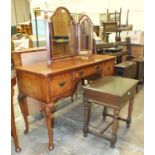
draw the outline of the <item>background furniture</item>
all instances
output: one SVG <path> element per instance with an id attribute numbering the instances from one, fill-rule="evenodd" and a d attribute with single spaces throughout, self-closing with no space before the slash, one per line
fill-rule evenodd
<path id="1" fill-rule="evenodd" d="M 100 34 L 100 26 L 98 25 L 94 25 L 93 28 L 93 30 L 96 34 L 98 38 Z"/>
<path id="2" fill-rule="evenodd" d="M 92 82 L 87 85 L 83 86 L 84 91 L 83 95 L 84 109 L 84 126 L 83 130 L 85 138 L 87 136 L 87 132 L 101 137 L 106 139 L 110 141 L 111 145 L 111 147 L 114 147 L 117 140 L 117 132 L 119 125 L 119 120 L 125 121 L 127 127 L 130 127 L 133 101 L 136 90 L 136 86 L 138 82 L 137 80 L 129 79 L 127 78 L 107 76 Z M 90 114 L 91 110 L 91 103 L 99 104 L 103 106 L 108 107 L 113 109 L 114 113 L 114 115 L 109 114 L 108 115 L 107 110 L 104 109 L 103 114 L 103 120 L 107 116 L 113 117 L 113 121 L 111 122 L 104 128 L 97 132 L 97 131 L 89 127 Z M 128 114 L 127 119 L 126 119 L 119 117 L 119 115 L 121 108 L 125 105 L 127 101 L 129 101 Z M 112 127 L 112 134 L 111 136 L 103 135 L 104 133 L 111 125 Z"/>
<path id="3" fill-rule="evenodd" d="M 20 146 L 19 145 L 17 133 L 16 129 L 15 120 L 14 109 L 13 105 L 14 107 L 13 102 L 14 91 L 14 87 L 16 84 L 16 78 L 15 71 L 11 71 L 11 134 L 13 138 L 15 146 L 15 150 L 16 152 L 20 152 L 21 150 Z"/>
<path id="4" fill-rule="evenodd" d="M 140 44 L 131 44 L 131 55 L 134 57 L 144 57 L 144 45 Z"/>
<path id="5" fill-rule="evenodd" d="M 139 80 L 140 83 L 143 83 L 144 81 L 144 58 L 142 57 L 137 57 L 139 58 L 135 58 L 130 61 L 133 61 L 137 63 L 137 70 L 136 79 Z"/>
<path id="6" fill-rule="evenodd" d="M 131 49 L 130 38 L 126 38 L 126 41 L 123 41 L 111 43 L 106 43 L 102 41 L 98 41 L 94 40 L 94 47 L 93 45 L 94 49 L 93 48 L 94 52 L 94 53 L 101 54 L 111 55 L 116 56 L 116 63 L 120 63 L 125 61 L 127 56 L 130 55 L 131 55 Z M 115 52 L 110 52 L 113 50 L 114 51 L 115 48 Z"/>
<path id="7" fill-rule="evenodd" d="M 123 31 L 131 31 L 132 29 L 132 25 L 129 25 L 128 22 L 129 10 L 127 11 L 126 20 L 126 24 L 122 24 L 121 22 L 121 18 L 122 10 L 120 7 L 120 12 L 114 11 L 116 12 L 109 13 L 109 11 L 107 8 L 107 21 L 105 22 L 103 22 L 103 34 L 105 37 L 107 42 L 109 42 L 109 36 L 112 32 L 116 33 L 115 40 L 117 41 L 121 41 L 120 33 Z"/>
<path id="8" fill-rule="evenodd" d="M 30 21 L 27 22 L 21 23 L 20 22 L 17 26 L 17 33 L 28 34 L 28 35 L 32 35 L 32 25 Z"/>
<path id="9" fill-rule="evenodd" d="M 132 61 L 126 61 L 121 63 L 120 63 L 114 66 L 115 71 L 115 75 L 121 76 L 129 78 L 136 79 L 137 73 L 137 63 Z"/>

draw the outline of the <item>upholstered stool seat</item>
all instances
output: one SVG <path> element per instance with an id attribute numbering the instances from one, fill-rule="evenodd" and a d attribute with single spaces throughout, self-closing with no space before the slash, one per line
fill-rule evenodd
<path id="1" fill-rule="evenodd" d="M 133 101 L 134 96 L 136 92 L 136 87 L 138 83 L 138 80 L 131 79 L 122 77 L 108 76 L 107 77 L 101 78 L 92 82 L 87 85 L 83 86 L 84 92 L 83 96 L 84 96 L 84 123 L 84 127 L 83 132 L 84 130 L 84 136 L 87 136 L 87 133 L 91 133 L 104 138 L 110 141 L 111 145 L 111 147 L 114 147 L 117 139 L 118 119 L 126 122 L 128 128 L 130 126 L 131 120 L 131 116 Z M 103 129 L 99 133 L 94 130 L 90 129 L 89 130 L 90 110 L 91 106 L 89 105 L 92 103 L 96 103 L 104 106 L 103 116 L 104 120 L 107 116 L 113 117 L 113 121 L 109 124 Z M 119 116 L 120 111 L 127 101 L 129 101 L 128 114 L 127 119 L 121 118 Z M 111 126 L 112 126 L 112 136 L 110 137 L 102 134 Z M 114 115 L 108 114 L 107 111 L 107 107 L 112 108 L 114 112 Z"/>

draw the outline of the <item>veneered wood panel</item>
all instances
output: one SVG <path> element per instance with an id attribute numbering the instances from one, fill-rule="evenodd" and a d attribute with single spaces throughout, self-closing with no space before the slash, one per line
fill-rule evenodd
<path id="1" fill-rule="evenodd" d="M 66 93 L 70 92 L 72 91 L 73 77 L 73 73 L 65 73 L 63 74 L 57 75 L 52 77 L 51 75 L 50 80 L 50 87 L 51 97 L 62 96 Z"/>
<path id="2" fill-rule="evenodd" d="M 111 59 L 113 60 L 105 61 L 103 64 L 103 69 L 102 76 L 114 75 L 114 71 L 115 59 Z"/>
<path id="3" fill-rule="evenodd" d="M 141 57 L 139 56 L 144 57 L 144 45 L 131 45 L 131 55 L 135 57 Z"/>
<path id="4" fill-rule="evenodd" d="M 37 75 L 25 72 L 20 73 L 20 71 L 17 71 L 17 76 L 19 88 L 20 93 L 24 93 L 24 94 L 33 98 L 44 102 L 48 102 L 49 96 L 46 94 L 49 94 L 48 89 L 46 86 L 49 85 L 46 83 L 48 83 L 46 78 L 39 76 L 37 76 Z"/>

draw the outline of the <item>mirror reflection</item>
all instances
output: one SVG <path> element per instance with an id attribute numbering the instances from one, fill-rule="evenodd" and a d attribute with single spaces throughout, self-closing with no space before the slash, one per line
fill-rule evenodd
<path id="1" fill-rule="evenodd" d="M 65 8 L 61 7 L 57 9 L 51 18 L 52 26 L 52 56 L 55 57 L 66 55 L 73 55 L 75 52 L 75 27 L 71 16 L 70 15 L 69 11 Z"/>
<path id="2" fill-rule="evenodd" d="M 83 55 L 91 54 L 92 52 L 92 47 L 93 35 L 92 37 L 93 33 L 92 35 L 93 30 L 93 26 L 91 20 L 87 17 L 89 16 L 84 15 L 81 19 L 79 23 L 79 53 Z"/>

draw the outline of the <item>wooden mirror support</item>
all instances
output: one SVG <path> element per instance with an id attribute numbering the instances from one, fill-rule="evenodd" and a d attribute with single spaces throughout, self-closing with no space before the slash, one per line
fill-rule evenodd
<path id="1" fill-rule="evenodd" d="M 46 17 L 46 29 L 47 43 L 48 59 L 50 64 L 53 60 L 63 58 L 77 55 L 76 49 L 76 26 L 74 22 L 73 23 L 73 19 L 70 14 L 70 13 L 67 9 L 63 7 L 58 7 L 52 16 L 48 18 L 46 15 L 45 19 Z"/>
<path id="2" fill-rule="evenodd" d="M 83 15 L 79 20 L 78 25 L 78 51 L 80 55 L 91 56 L 93 53 L 93 24 L 91 20 L 87 15 Z"/>

